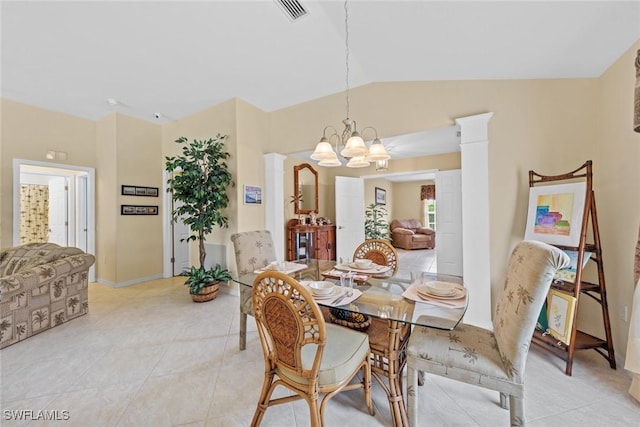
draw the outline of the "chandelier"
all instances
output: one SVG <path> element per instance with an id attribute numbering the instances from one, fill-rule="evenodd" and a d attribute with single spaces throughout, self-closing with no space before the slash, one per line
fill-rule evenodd
<path id="1" fill-rule="evenodd" d="M 321 138 L 310 158 L 317 161 L 319 166 L 332 167 L 341 166 L 342 162 L 336 154 L 340 149 L 340 156 L 347 160 L 346 166 L 353 168 L 367 167 L 372 162 L 376 162 L 376 170 L 386 169 L 390 157 L 381 141 L 378 137 L 376 129 L 372 127 L 365 127 L 362 131 L 363 136 L 368 129 L 374 132 L 375 137 L 371 146 L 367 147 L 361 134 L 357 129 L 356 121 L 349 118 L 349 55 L 348 0 L 344 1 L 345 18 L 345 42 L 346 88 L 346 117 L 343 121 L 344 129 L 341 134 L 331 125 L 325 127 Z"/>

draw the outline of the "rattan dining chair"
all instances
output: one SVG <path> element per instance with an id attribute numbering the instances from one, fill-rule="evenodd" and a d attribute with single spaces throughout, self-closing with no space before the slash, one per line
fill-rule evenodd
<path id="1" fill-rule="evenodd" d="M 318 306 L 307 289 L 292 277 L 279 272 L 268 271 L 258 275 L 253 283 L 252 296 L 255 317 L 264 354 L 265 367 L 264 380 L 258 403 L 251 425 L 259 426 L 268 407 L 300 399 L 305 399 L 309 406 L 312 427 L 324 426 L 324 411 L 328 400 L 341 391 L 363 387 L 365 402 L 370 414 L 375 415 L 371 397 L 371 373 L 369 363 L 369 342 L 366 334 L 331 324 L 326 324 Z M 284 386 L 296 394 L 278 398 L 271 399 L 272 392 L 279 385 Z M 356 374 L 362 370 L 362 382 L 350 383 Z M 320 394 L 324 396 L 319 403 Z"/>
<path id="2" fill-rule="evenodd" d="M 438 375 L 500 392 L 500 403 L 503 408 L 507 408 L 506 396 L 509 396 L 510 418 L 511 427 L 525 425 L 524 408 L 524 378 L 526 359 L 537 319 L 556 271 L 569 265 L 569 257 L 557 248 L 538 241 L 523 241 L 518 244 L 511 255 L 504 285 L 501 290 L 495 310 L 492 331 L 471 325 L 462 324 L 452 331 L 445 331 L 423 327 L 414 327 L 407 349 L 408 379 L 408 408 L 410 425 L 418 426 L 418 403 L 417 370 Z"/>
<path id="3" fill-rule="evenodd" d="M 379 239 L 369 239 L 371 240 L 366 240 L 357 247 L 353 255 L 353 259 L 368 259 L 379 265 L 384 265 L 392 268 L 383 275 L 393 276 L 397 272 L 398 268 L 398 255 L 396 250 L 388 241 Z"/>
<path id="4" fill-rule="evenodd" d="M 407 416 L 402 395 L 402 372 L 406 363 L 405 350 L 411 330 L 409 324 L 377 318 L 372 318 L 371 323 L 366 331 L 369 337 L 371 356 L 371 365 L 372 375 L 387 394 L 394 427 L 406 425 Z M 383 274 L 393 276 L 398 271 L 398 256 L 396 250 L 388 241 L 373 239 L 364 242 L 358 246 L 354 252 L 353 259 L 369 259 L 379 265 L 385 265 L 392 268 Z"/>
<path id="5" fill-rule="evenodd" d="M 271 262 L 276 261 L 276 256 L 271 233 L 267 230 L 252 231 L 236 233 L 231 236 L 231 240 L 234 246 L 237 270 L 239 275 L 251 273 L 257 269 L 267 266 Z M 239 285 L 240 300 L 240 312 L 239 349 L 243 351 L 246 347 L 246 336 L 248 315 L 253 315 L 253 309 L 251 293 L 251 289 L 247 286 Z"/>

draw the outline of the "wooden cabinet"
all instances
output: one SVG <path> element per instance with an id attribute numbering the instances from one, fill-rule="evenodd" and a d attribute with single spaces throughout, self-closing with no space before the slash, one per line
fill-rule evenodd
<path id="1" fill-rule="evenodd" d="M 287 260 L 291 261 L 307 259 L 334 260 L 336 256 L 335 243 L 335 225 L 300 225 L 297 219 L 291 219 L 287 225 Z"/>

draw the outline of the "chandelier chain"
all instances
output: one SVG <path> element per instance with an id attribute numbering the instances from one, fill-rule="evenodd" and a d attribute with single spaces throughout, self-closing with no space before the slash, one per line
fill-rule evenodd
<path id="1" fill-rule="evenodd" d="M 349 94 L 350 89 L 349 82 L 349 53 L 350 55 L 349 46 L 349 39 L 348 16 L 348 2 L 349 1 L 345 0 L 344 4 L 345 16 L 345 58 L 346 80 L 346 117 L 349 118 L 350 103 Z"/>

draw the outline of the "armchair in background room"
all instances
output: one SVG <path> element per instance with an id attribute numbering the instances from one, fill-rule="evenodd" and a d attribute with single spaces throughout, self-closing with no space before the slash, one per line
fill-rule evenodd
<path id="1" fill-rule="evenodd" d="M 414 219 L 400 220 L 395 219 L 390 223 L 391 238 L 393 246 L 407 250 L 416 249 L 433 249 L 435 246 L 435 230 L 423 226 L 418 220 Z"/>

